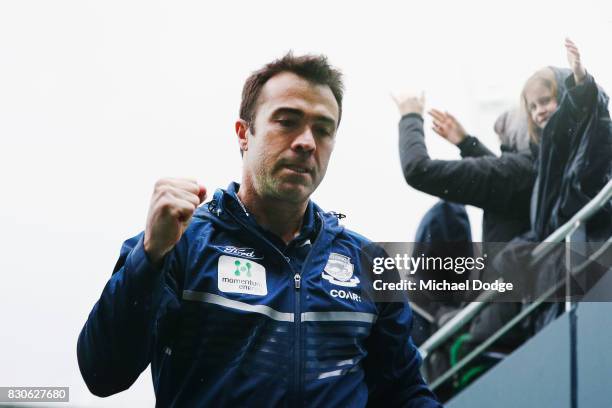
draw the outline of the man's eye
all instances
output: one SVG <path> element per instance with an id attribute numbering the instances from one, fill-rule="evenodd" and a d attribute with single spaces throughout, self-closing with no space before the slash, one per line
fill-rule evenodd
<path id="1" fill-rule="evenodd" d="M 320 128 L 315 128 L 315 131 L 318 135 L 326 137 L 326 136 L 330 136 L 332 133 L 332 131 L 325 127 L 318 127 Z"/>
<path id="2" fill-rule="evenodd" d="M 292 119 L 280 119 L 276 121 L 283 127 L 288 128 L 294 127 L 296 124 L 298 122 Z"/>

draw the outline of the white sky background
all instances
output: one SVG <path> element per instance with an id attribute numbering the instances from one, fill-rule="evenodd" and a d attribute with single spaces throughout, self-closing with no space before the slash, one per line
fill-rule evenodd
<path id="1" fill-rule="evenodd" d="M 612 92 L 612 3 L 543 1 L 513 2 L 375 2 L 375 6 L 336 1 L 285 2 L 73 1 L 5 1 L 0 4 L 0 172 L 2 197 L 0 209 L 0 386 L 70 386 L 72 404 L 83 406 L 151 406 L 155 403 L 148 369 L 130 390 L 104 400 L 91 396 L 81 378 L 76 359 L 76 341 L 82 325 L 110 275 L 123 241 L 143 229 L 153 184 L 160 176 L 195 176 L 212 191 L 240 178 L 241 161 L 233 130 L 243 82 L 250 72 L 287 51 L 324 53 L 345 73 L 346 89 L 343 117 L 327 176 L 313 198 L 325 209 L 347 213 L 346 225 L 376 241 L 411 241 L 421 216 L 438 200 L 407 187 L 402 177 L 397 148 L 397 110 L 389 95 L 392 90 L 425 89 L 428 105 L 453 112 L 470 133 L 478 135 L 491 149 L 499 148 L 492 128 L 495 117 L 517 100 L 523 82 L 532 71 L 545 65 L 567 66 L 563 40 L 568 35 L 579 45 L 585 66 L 605 89 Z M 459 159 L 458 150 L 432 133 L 428 119 L 426 139 L 433 158 Z M 469 209 L 475 241 L 480 239 L 480 210 Z"/>

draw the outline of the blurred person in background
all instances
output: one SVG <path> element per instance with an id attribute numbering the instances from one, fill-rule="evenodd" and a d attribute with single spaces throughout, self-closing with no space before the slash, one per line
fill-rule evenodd
<path id="1" fill-rule="evenodd" d="M 424 139 L 424 124 L 423 115 L 425 100 L 423 92 L 419 97 L 407 92 L 393 96 L 402 117 L 399 124 L 399 143 L 400 159 L 404 176 L 409 185 L 418 190 L 453 202 L 448 205 L 469 204 L 483 209 L 483 250 L 492 260 L 505 243 L 529 230 L 529 204 L 535 177 L 534 158 L 530 145 L 527 128 L 527 119 L 520 108 L 513 108 L 503 112 L 495 121 L 494 130 L 500 139 L 502 156 L 496 156 L 474 136 L 468 134 L 458 120 L 453 115 L 434 108 L 428 112 L 433 120 L 433 131 L 459 148 L 462 160 L 437 160 L 430 158 Z M 477 343 L 487 338 L 521 310 L 521 303 L 502 303 L 488 306 L 473 319 L 469 331 L 471 341 Z M 513 348 L 526 338 L 521 327 L 509 332 L 499 344 L 505 348 Z M 490 266 L 481 275 L 472 277 L 490 281 L 498 275 Z M 460 309 L 450 310 L 444 318 L 439 316 L 432 330 L 442 326 L 445 321 Z M 429 309 L 444 309 L 444 304 L 430 305 Z"/>
<path id="2" fill-rule="evenodd" d="M 531 238 L 537 241 L 543 240 L 566 222 L 595 196 L 612 177 L 612 126 L 608 109 L 609 98 L 583 66 L 578 48 L 571 40 L 566 39 L 565 46 L 570 69 L 551 67 L 542 68 L 534 73 L 526 82 L 521 95 L 522 103 L 528 118 L 529 135 L 537 148 L 537 178 L 531 202 Z M 612 209 L 609 203 L 587 222 L 585 234 L 587 240 L 606 240 L 612 232 Z"/>
<path id="3" fill-rule="evenodd" d="M 526 81 L 521 95 L 523 107 L 528 117 L 528 125 L 532 148 L 537 156 L 536 166 L 537 175 L 530 207 L 531 231 L 514 240 L 494 261 L 494 268 L 510 280 L 519 271 L 527 270 L 526 276 L 521 276 L 521 285 L 529 289 L 529 298 L 536 298 L 565 280 L 565 250 L 560 247 L 535 265 L 531 265 L 534 244 L 545 240 L 556 230 L 568 222 L 573 216 L 596 196 L 612 177 L 612 125 L 608 109 L 609 97 L 596 83 L 592 75 L 586 71 L 577 46 L 567 38 L 565 44 L 569 68 L 546 67 L 537 71 Z M 600 243 L 609 239 L 612 234 L 612 204 L 608 202 L 585 223 L 581 223 L 570 239 L 575 243 Z M 563 312 L 563 304 L 559 302 L 544 303 L 538 313 L 532 317 L 532 331 L 537 332 Z M 602 274 L 593 268 L 581 278 L 580 291 L 588 291 Z"/>
<path id="4" fill-rule="evenodd" d="M 402 116 L 399 125 L 399 148 L 401 165 L 404 177 L 409 185 L 418 190 L 452 202 L 474 206 L 483 209 L 483 242 L 507 242 L 529 229 L 529 202 L 535 178 L 532 153 L 528 148 L 528 139 L 525 119 L 514 110 L 505 111 L 497 120 L 494 128 L 502 143 L 502 155 L 497 157 L 475 137 L 468 134 L 458 120 L 450 114 L 433 108 L 429 113 L 433 119 L 433 128 L 435 132 L 459 148 L 463 160 L 438 160 L 430 158 L 424 139 L 424 126 L 423 115 L 425 100 L 424 95 L 416 96 L 404 92 L 393 97 Z"/>

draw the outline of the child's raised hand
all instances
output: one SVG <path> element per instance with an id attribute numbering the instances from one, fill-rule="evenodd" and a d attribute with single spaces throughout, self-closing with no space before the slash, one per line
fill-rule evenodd
<path id="1" fill-rule="evenodd" d="M 576 45 L 567 37 L 565 40 L 565 45 L 567 52 L 567 56 L 569 65 L 573 72 L 576 84 L 580 84 L 584 79 L 586 75 L 586 71 L 584 67 L 581 62 L 580 55 L 579 51 Z"/>

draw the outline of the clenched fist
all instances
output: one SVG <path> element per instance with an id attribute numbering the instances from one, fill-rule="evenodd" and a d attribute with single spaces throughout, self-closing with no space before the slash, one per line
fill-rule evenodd
<path id="1" fill-rule="evenodd" d="M 144 249 L 152 262 L 158 264 L 180 239 L 190 222 L 192 216 L 196 209 L 206 198 L 206 189 L 195 180 L 185 179 L 167 178 L 156 182 L 147 217 L 144 239 Z"/>

